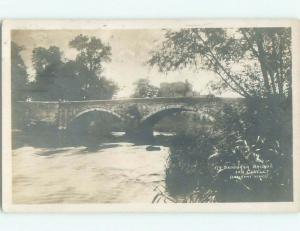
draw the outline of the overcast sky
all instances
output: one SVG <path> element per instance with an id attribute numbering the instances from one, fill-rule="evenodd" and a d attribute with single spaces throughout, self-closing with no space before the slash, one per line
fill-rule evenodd
<path id="1" fill-rule="evenodd" d="M 104 63 L 104 76 L 116 82 L 120 88 L 116 97 L 129 97 L 133 92 L 134 87 L 133 83 L 140 78 L 148 78 L 152 84 L 158 86 L 161 82 L 188 81 L 193 84 L 194 90 L 198 91 L 202 94 L 206 94 L 210 93 L 207 87 L 208 82 L 218 78 L 213 72 L 205 71 L 196 71 L 192 68 L 174 72 L 165 73 L 161 73 L 155 68 L 149 67 L 146 63 L 150 56 L 150 51 L 156 47 L 163 40 L 164 30 L 148 29 L 150 30 L 86 30 L 82 31 L 78 30 L 28 30 L 24 31 L 20 30 L 12 32 L 12 40 L 19 45 L 24 46 L 25 50 L 20 52 L 28 69 L 28 72 L 32 79 L 35 74 L 31 64 L 32 50 L 36 47 L 41 46 L 47 48 L 50 46 L 57 46 L 62 50 L 64 59 L 74 59 L 76 55 L 76 50 L 69 47 L 68 43 L 75 37 L 80 34 L 99 37 L 103 42 L 111 44 L 112 50 L 111 63 Z M 236 96 L 231 92 L 226 92 L 221 96 Z"/>

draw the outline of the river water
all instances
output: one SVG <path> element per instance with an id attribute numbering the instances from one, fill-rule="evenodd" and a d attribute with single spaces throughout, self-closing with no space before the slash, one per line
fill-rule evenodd
<path id="1" fill-rule="evenodd" d="M 161 150 L 146 151 L 147 145 L 138 145 L 122 142 L 124 143 L 103 143 L 97 151 L 89 151 L 84 147 L 55 148 L 55 149 L 25 146 L 13 150 L 13 197 L 14 203 L 83 203 L 150 203 L 156 194 L 154 190 L 155 186 L 164 186 L 166 160 L 169 154 L 167 147 L 159 146 Z"/>

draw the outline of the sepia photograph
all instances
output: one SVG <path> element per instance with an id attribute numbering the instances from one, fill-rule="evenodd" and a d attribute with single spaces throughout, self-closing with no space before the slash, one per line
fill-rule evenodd
<path id="1" fill-rule="evenodd" d="M 131 20 L 9 20 L 3 23 L 2 51 L 3 135 L 2 165 L 3 171 L 3 206 L 6 211 L 151 211 L 155 212 L 246 211 L 298 211 L 299 160 L 296 141 L 299 110 L 295 102 L 299 95 L 299 22 L 290 20 Z"/>

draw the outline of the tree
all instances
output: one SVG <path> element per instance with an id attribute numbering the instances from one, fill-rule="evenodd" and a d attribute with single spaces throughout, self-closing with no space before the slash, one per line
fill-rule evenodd
<path id="1" fill-rule="evenodd" d="M 113 82 L 100 75 L 102 72 L 102 62 L 110 60 L 110 47 L 102 44 L 101 40 L 94 37 L 90 38 L 86 36 L 80 35 L 70 42 L 70 46 L 76 49 L 78 53 L 75 60 L 67 60 L 63 59 L 63 52 L 61 52 L 59 47 L 51 46 L 48 48 L 38 47 L 33 50 L 32 59 L 33 67 L 35 68 L 36 74 L 35 82 L 31 86 L 33 98 L 39 100 L 76 100 L 99 99 L 111 99 L 118 89 L 117 85 Z"/>
<path id="2" fill-rule="evenodd" d="M 86 36 L 82 35 L 79 35 L 69 42 L 70 47 L 75 48 L 78 52 L 77 56 L 75 61 L 78 66 L 79 73 L 79 77 L 82 85 L 82 89 L 84 93 L 84 99 L 110 99 L 115 94 L 118 89 L 117 85 L 113 82 L 109 80 L 102 76 L 103 68 L 103 62 L 111 62 L 111 48 L 108 44 L 104 44 L 101 40 L 93 36 L 91 37 Z"/>
<path id="3" fill-rule="evenodd" d="M 27 91 L 28 74 L 27 73 L 25 64 L 20 54 L 24 49 L 24 48 L 18 45 L 14 42 L 12 42 L 11 45 L 11 80 L 12 100 L 13 102 L 21 100 L 25 100 L 27 95 L 26 91 Z"/>
<path id="4" fill-rule="evenodd" d="M 48 49 L 41 47 L 34 48 L 32 52 L 32 62 L 34 69 L 35 67 L 36 75 L 36 82 L 40 84 L 46 84 L 53 83 L 55 78 L 58 77 L 58 71 L 60 67 L 62 64 L 62 53 L 59 48 L 59 47 L 54 46 L 50 46 Z"/>
<path id="5" fill-rule="evenodd" d="M 56 90 L 56 94 L 57 99 L 70 100 L 82 100 L 84 97 L 84 93 L 82 89 L 82 87 L 80 75 L 80 71 L 75 61 L 71 60 L 67 61 L 60 66 L 57 71 L 58 77 L 54 79 L 54 83 L 52 85 Z"/>
<path id="6" fill-rule="evenodd" d="M 33 98 L 39 100 L 58 100 L 62 99 L 69 100 L 80 100 L 82 97 L 81 90 L 81 86 L 79 80 L 76 75 L 77 71 L 76 63 L 73 61 L 62 62 L 62 58 L 63 54 L 58 47 L 54 46 L 50 46 L 49 48 L 39 47 L 33 49 L 32 56 L 32 62 L 35 69 L 36 74 L 34 82 L 30 84 Z"/>
<path id="7" fill-rule="evenodd" d="M 193 28 L 189 29 L 182 29 L 178 31 L 167 31 L 165 35 L 165 39 L 159 48 L 152 52 L 152 56 L 149 61 L 150 66 L 158 65 L 160 71 L 166 72 L 181 69 L 192 66 L 202 69 L 213 71 L 220 77 L 219 83 L 214 85 L 214 89 L 230 89 L 245 97 L 257 96 L 262 97 L 268 97 L 274 95 L 278 95 L 286 97 L 291 95 L 291 32 L 290 28 L 242 28 L 234 30 L 232 29 L 210 28 Z"/>
<path id="8" fill-rule="evenodd" d="M 98 74 L 102 74 L 101 73 L 103 69 L 102 64 L 102 62 L 107 62 L 111 61 L 111 48 L 107 43 L 107 45 L 102 42 L 101 39 L 99 39 L 94 36 L 90 37 L 80 34 L 71 41 L 69 43 L 70 47 L 75 48 L 79 53 L 76 58 L 76 62 L 81 64 L 85 66 L 90 72 Z"/>
<path id="9" fill-rule="evenodd" d="M 32 63 L 35 70 L 35 81 L 30 84 L 31 92 L 33 99 L 38 100 L 56 100 L 61 99 L 61 90 L 55 83 L 58 78 L 59 78 L 60 74 L 59 74 L 63 64 L 62 57 L 62 53 L 59 47 L 53 46 L 48 47 L 50 48 L 38 47 L 34 48 L 32 52 Z"/>
<path id="10" fill-rule="evenodd" d="M 193 94 L 192 86 L 187 80 L 184 82 L 174 82 L 170 83 L 164 82 L 160 84 L 159 92 L 159 96 L 162 97 L 181 97 L 192 96 Z"/>
<path id="11" fill-rule="evenodd" d="M 148 98 L 157 97 L 159 92 L 159 88 L 155 86 L 151 85 L 148 79 L 139 79 L 138 81 L 133 84 L 136 86 L 133 96 L 132 94 L 132 97 L 137 98 Z"/>
<path id="12" fill-rule="evenodd" d="M 100 77 L 97 82 L 96 82 L 89 87 L 89 88 L 84 91 L 84 99 L 111 99 L 118 90 L 119 89 L 116 83 L 104 77 Z"/>

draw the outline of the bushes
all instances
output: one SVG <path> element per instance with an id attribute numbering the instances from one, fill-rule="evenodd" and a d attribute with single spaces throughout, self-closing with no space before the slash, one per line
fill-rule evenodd
<path id="1" fill-rule="evenodd" d="M 223 202 L 246 201 L 292 201 L 292 127 L 291 102 L 285 99 L 271 98 L 273 99 L 248 99 L 245 104 L 233 105 L 225 105 L 220 112 L 216 114 L 215 121 L 211 127 L 201 128 L 190 127 L 186 132 L 176 136 L 170 148 L 170 155 L 166 170 L 166 189 L 167 195 L 172 197 L 176 201 L 203 202 L 214 201 Z M 252 171 L 254 167 L 262 168 L 266 166 L 270 166 L 265 176 L 245 177 L 241 174 L 234 178 L 236 170 L 223 168 L 226 166 L 234 166 L 238 168 L 242 165 L 248 167 Z"/>
<path id="2" fill-rule="evenodd" d="M 215 140 L 211 130 L 209 129 L 207 130 L 201 130 L 197 131 L 197 134 L 181 134 L 176 137 L 172 142 L 170 149 L 171 154 L 168 160 L 168 166 L 166 170 L 166 179 L 167 191 L 173 196 L 182 196 L 193 192 L 198 185 L 205 187 L 209 185 L 212 179 L 208 171 L 209 171 L 207 163 L 208 157 L 213 154 L 215 144 Z"/>

